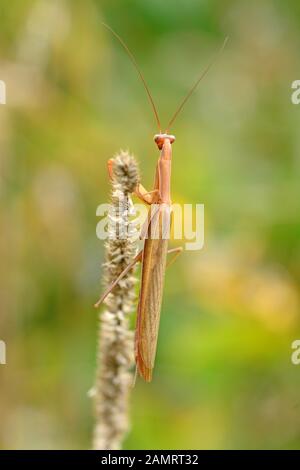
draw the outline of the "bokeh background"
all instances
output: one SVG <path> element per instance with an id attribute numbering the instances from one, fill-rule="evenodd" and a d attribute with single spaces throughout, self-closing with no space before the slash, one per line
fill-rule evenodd
<path id="1" fill-rule="evenodd" d="M 25 448 L 72 449 L 91 448 L 93 422 L 92 405 L 86 394 L 94 382 L 97 322 L 93 304 L 99 294 L 103 243 L 96 238 L 96 207 L 107 200 L 109 192 L 105 163 L 119 148 L 128 149 L 138 157 L 145 187 L 151 187 L 157 153 L 151 137 L 157 130 L 146 96 L 130 61 L 113 36 L 100 23 L 105 21 L 118 31 L 132 49 L 156 99 L 163 122 L 167 122 L 179 102 L 227 35 L 231 37 L 226 49 L 172 129 L 178 139 L 173 148 L 172 190 L 174 203 L 205 203 L 205 248 L 198 252 L 185 252 L 167 273 L 155 378 L 151 385 L 138 381 L 131 400 L 132 428 L 124 447 L 128 449 L 259 448 L 300 448 L 300 366 L 291 365 L 291 341 L 300 338 L 299 302 L 300 262 L 300 181 L 300 108 L 291 103 L 291 82 L 300 78 L 300 5 L 298 0 L 281 1 L 205 0 L 11 0 L 0 4 L 0 79 L 7 83 L 7 105 L 0 105 L 0 253 L 1 295 L 0 338 L 7 343 L 7 366 L 0 366 L 0 447 L 8 449 Z"/>

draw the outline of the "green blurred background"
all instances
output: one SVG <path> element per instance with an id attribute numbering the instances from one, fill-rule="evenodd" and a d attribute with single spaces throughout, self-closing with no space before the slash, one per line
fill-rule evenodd
<path id="1" fill-rule="evenodd" d="M 127 56 L 112 35 L 100 23 L 105 21 L 118 31 L 132 49 L 152 91 L 164 124 L 226 35 L 231 38 L 222 56 L 205 79 L 172 129 L 178 139 L 173 147 L 172 196 L 174 203 L 205 203 L 205 248 L 198 252 L 185 252 L 167 273 L 155 378 L 150 385 L 139 380 L 131 399 L 132 427 L 124 446 L 129 449 L 256 448 L 300 448 L 300 367 L 291 364 L 291 342 L 300 337 L 299 305 L 300 259 L 299 181 L 300 171 L 300 107 L 291 104 L 291 82 L 300 78 L 300 5 L 298 1 L 167 0 L 11 0 L 0 4 L 0 79 L 7 83 L 7 106 L 0 106 L 0 249 L 1 295 L 0 338 L 7 343 L 7 366 L 0 366 L 0 448 L 90 448 L 93 424 L 92 405 L 86 394 L 94 382 L 97 321 L 92 305 L 99 293 L 103 243 L 96 238 L 96 206 L 107 201 L 109 190 L 105 163 L 120 148 L 131 150 L 139 160 L 144 186 L 151 187 L 157 154 L 152 138 L 157 129 L 144 91 Z"/>

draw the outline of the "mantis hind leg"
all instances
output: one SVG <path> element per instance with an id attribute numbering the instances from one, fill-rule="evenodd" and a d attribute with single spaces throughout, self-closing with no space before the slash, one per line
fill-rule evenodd
<path id="1" fill-rule="evenodd" d="M 167 251 L 168 254 L 175 253 L 171 260 L 168 262 L 166 267 L 168 267 L 172 265 L 176 260 L 181 253 L 182 253 L 183 249 L 183 247 L 175 247 L 177 248 L 173 248 Z"/>
<path id="2" fill-rule="evenodd" d="M 137 262 L 141 261 L 142 259 L 143 250 L 141 250 L 132 261 L 120 274 L 107 288 L 99 299 L 94 305 L 95 308 L 99 307 L 103 301 L 104 301 L 107 296 L 114 288 L 119 282 Z"/>

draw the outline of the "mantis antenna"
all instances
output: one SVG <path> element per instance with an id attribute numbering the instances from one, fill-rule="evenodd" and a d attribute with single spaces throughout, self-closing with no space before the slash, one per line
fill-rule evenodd
<path id="1" fill-rule="evenodd" d="M 210 69 L 214 64 L 223 51 L 225 47 L 228 40 L 228 37 L 226 37 L 221 47 L 214 57 L 201 74 L 200 76 L 185 97 L 178 107 L 171 119 L 168 125 L 166 133 L 168 133 L 169 129 L 174 122 L 177 117 L 180 113 L 184 106 L 191 96 L 196 89 L 202 79 L 203 79 Z"/>
<path id="2" fill-rule="evenodd" d="M 121 44 L 125 50 L 130 59 L 138 73 L 143 84 L 147 94 L 153 110 L 160 133 L 161 131 L 161 125 L 157 110 L 153 99 L 147 84 L 144 78 L 142 73 L 139 68 L 134 56 L 128 47 L 122 39 L 111 27 L 104 23 L 102 23 L 116 38 Z"/>

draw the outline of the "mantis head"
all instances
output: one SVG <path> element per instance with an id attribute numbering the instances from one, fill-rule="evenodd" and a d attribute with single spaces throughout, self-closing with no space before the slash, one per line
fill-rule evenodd
<path id="1" fill-rule="evenodd" d="M 154 140 L 157 145 L 159 150 L 161 150 L 163 147 L 165 139 L 167 139 L 169 140 L 171 144 L 175 141 L 175 136 L 173 135 L 165 134 L 167 133 L 163 134 L 159 133 L 161 134 L 157 134 L 154 136 Z"/>

